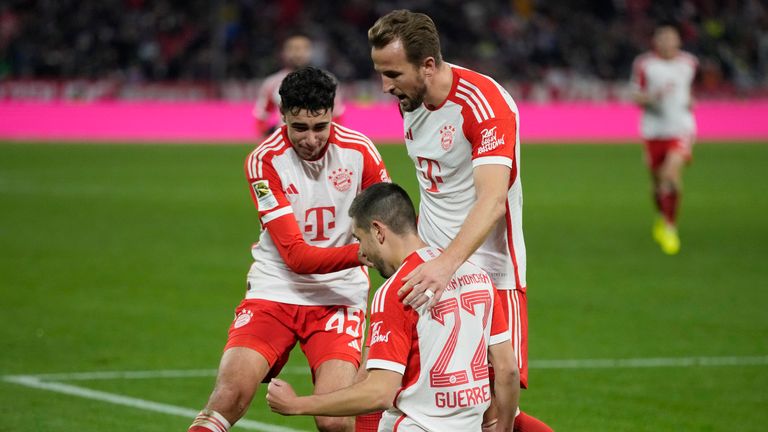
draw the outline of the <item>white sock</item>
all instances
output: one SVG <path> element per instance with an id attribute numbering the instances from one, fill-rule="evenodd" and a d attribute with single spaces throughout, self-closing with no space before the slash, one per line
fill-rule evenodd
<path id="1" fill-rule="evenodd" d="M 197 416 L 190 427 L 198 426 L 207 428 L 213 432 L 228 432 L 231 426 L 224 416 L 214 410 L 208 409 L 203 409 Z"/>

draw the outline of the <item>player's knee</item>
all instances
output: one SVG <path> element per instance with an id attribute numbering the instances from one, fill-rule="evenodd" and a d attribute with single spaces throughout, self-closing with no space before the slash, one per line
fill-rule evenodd
<path id="1" fill-rule="evenodd" d="M 222 413 L 227 417 L 234 416 L 238 418 L 245 414 L 250 404 L 255 389 L 248 389 L 240 385 L 228 383 L 219 383 L 215 388 L 208 405 L 213 409 Z"/>
<path id="2" fill-rule="evenodd" d="M 354 418 L 348 417 L 316 417 L 315 420 L 319 432 L 350 432 L 354 430 Z"/>

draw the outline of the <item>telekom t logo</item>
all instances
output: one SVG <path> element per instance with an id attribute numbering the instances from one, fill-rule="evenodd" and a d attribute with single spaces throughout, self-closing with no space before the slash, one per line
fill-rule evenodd
<path id="1" fill-rule="evenodd" d="M 419 167 L 423 167 L 426 162 L 426 172 L 422 172 L 423 177 L 431 182 L 431 186 L 427 190 L 427 192 L 432 192 L 434 193 L 439 192 L 438 185 L 439 183 L 443 183 L 442 177 L 438 176 L 441 170 L 439 162 L 436 160 L 425 158 L 419 156 L 418 159 Z"/>
<path id="2" fill-rule="evenodd" d="M 335 228 L 335 207 L 331 206 L 326 207 L 319 207 L 307 209 L 305 215 L 305 226 L 304 231 L 308 233 L 314 233 L 315 237 L 309 240 L 313 241 L 320 241 L 329 240 L 329 238 L 325 236 L 326 232 Z M 331 215 L 326 219 L 327 214 Z M 314 224 L 310 222 L 314 219 Z"/>

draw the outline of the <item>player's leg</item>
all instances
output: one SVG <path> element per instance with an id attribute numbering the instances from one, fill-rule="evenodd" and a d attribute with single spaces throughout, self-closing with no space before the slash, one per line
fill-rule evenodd
<path id="1" fill-rule="evenodd" d="M 678 151 L 671 149 L 668 153 L 659 171 L 659 188 L 663 198 L 662 207 L 664 216 L 669 224 L 675 226 L 682 188 L 682 171 L 686 161 L 685 155 Z"/>
<path id="2" fill-rule="evenodd" d="M 269 370 L 270 366 L 266 359 L 259 353 L 251 349 L 242 347 L 233 347 L 225 351 L 221 360 L 215 386 L 206 406 L 196 418 L 189 430 L 194 432 L 201 431 L 224 432 L 245 414 L 260 383 Z"/>
<path id="3" fill-rule="evenodd" d="M 528 326 L 527 299 L 525 291 L 519 290 L 499 290 L 503 308 L 506 314 L 512 336 L 511 340 L 518 362 L 518 368 L 520 372 L 520 384 L 523 389 L 528 388 Z M 517 432 L 552 432 L 552 429 L 540 420 L 525 413 L 524 414 L 521 407 L 515 420 L 515 426 L 514 430 Z M 487 417 L 484 421 L 490 421 Z"/>
<path id="4" fill-rule="evenodd" d="M 645 150 L 645 159 L 650 173 L 652 197 L 656 212 L 656 215 L 652 229 L 652 237 L 657 243 L 661 243 L 666 225 L 663 215 L 662 194 L 660 188 L 660 173 L 663 162 L 667 152 L 668 143 L 664 140 L 646 140 L 644 144 Z"/>
<path id="5" fill-rule="evenodd" d="M 302 349 L 306 355 L 313 373 L 315 394 L 327 393 L 353 385 L 360 364 L 362 337 L 365 315 L 361 309 L 342 306 L 330 306 L 328 307 L 304 307 L 305 314 L 302 320 L 305 324 L 300 335 Z M 315 418 L 317 429 L 324 432 L 354 432 L 354 417 L 323 417 L 319 416 Z"/>
<path id="6" fill-rule="evenodd" d="M 682 172 L 685 165 L 690 159 L 690 140 L 684 138 L 669 141 L 667 150 L 663 161 L 658 168 L 660 203 L 665 225 L 659 240 L 660 245 L 663 251 L 668 254 L 676 254 L 680 248 L 680 242 L 677 232 L 677 216 L 682 194 Z"/>
<path id="7" fill-rule="evenodd" d="M 220 363 L 215 387 L 205 407 L 195 419 L 189 429 L 190 432 L 225 432 L 245 414 L 259 385 L 271 371 L 281 368 L 287 358 L 287 354 L 295 343 L 293 332 L 282 324 L 283 320 L 278 317 L 281 307 L 293 306 L 258 300 L 244 300 L 236 310 L 237 316 L 230 328 L 228 341 Z"/>
<path id="8" fill-rule="evenodd" d="M 357 371 L 357 365 L 346 360 L 331 359 L 322 362 L 315 372 L 315 379 L 314 394 L 319 394 L 332 392 L 352 385 Z M 354 431 L 354 417 L 323 417 L 317 416 L 315 420 L 318 430 L 326 432 L 349 432 Z"/>

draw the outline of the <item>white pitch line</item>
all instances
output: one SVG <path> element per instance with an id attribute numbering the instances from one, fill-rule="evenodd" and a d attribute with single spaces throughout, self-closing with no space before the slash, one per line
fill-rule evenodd
<path id="1" fill-rule="evenodd" d="M 198 414 L 197 410 L 75 386 L 55 381 L 73 381 L 119 379 L 146 379 L 169 378 L 210 377 L 216 376 L 216 369 L 199 369 L 193 370 L 105 371 L 31 375 L 9 375 L 1 377 L 4 381 L 38 389 L 61 393 L 150 411 L 179 416 L 191 419 Z M 758 356 L 702 357 L 599 359 L 540 360 L 531 362 L 530 369 L 601 369 L 634 368 L 685 367 L 740 366 L 761 366 L 768 365 L 768 355 Z M 235 426 L 245 429 L 269 432 L 302 432 L 295 429 L 242 419 Z M 300 375 L 310 373 L 306 367 L 292 367 L 283 369 L 285 374 Z"/>
<path id="2" fill-rule="evenodd" d="M 580 359 L 558 360 L 543 360 L 530 362 L 530 368 L 541 369 L 595 369 L 618 368 L 649 368 L 672 367 L 717 366 L 757 366 L 768 365 L 768 355 L 763 356 L 727 357 L 696 357 L 664 358 L 637 358 L 615 359 Z"/>
<path id="3" fill-rule="evenodd" d="M 609 359 L 579 359 L 535 360 L 530 362 L 529 367 L 533 369 L 595 369 L 620 368 L 686 367 L 700 366 L 704 367 L 727 366 L 757 366 L 768 365 L 768 354 L 763 356 L 697 357 L 641 358 Z M 24 375 L 20 376 L 37 378 L 42 381 L 78 381 L 128 379 L 189 378 L 202 377 L 216 377 L 217 369 L 191 369 L 189 370 L 155 370 L 133 371 L 104 371 Z M 310 371 L 307 367 L 286 367 L 281 372 L 288 375 L 309 375 Z M 10 375 L 3 378 L 12 378 L 17 376 Z"/>
<path id="4" fill-rule="evenodd" d="M 79 381 L 102 380 L 127 379 L 147 379 L 168 378 L 215 377 L 217 373 L 217 369 L 192 369 L 188 370 L 156 370 L 134 371 L 106 371 L 84 372 L 66 373 L 44 374 L 32 375 L 42 380 L 55 381 Z"/>
<path id="5" fill-rule="evenodd" d="M 76 386 L 57 382 L 43 382 L 37 376 L 21 375 L 2 377 L 5 381 L 33 388 L 55 392 L 90 399 L 166 414 L 184 417 L 193 420 L 199 412 L 198 410 L 150 401 Z M 244 429 L 268 432 L 303 432 L 299 430 L 243 419 L 237 422 L 236 426 Z"/>

